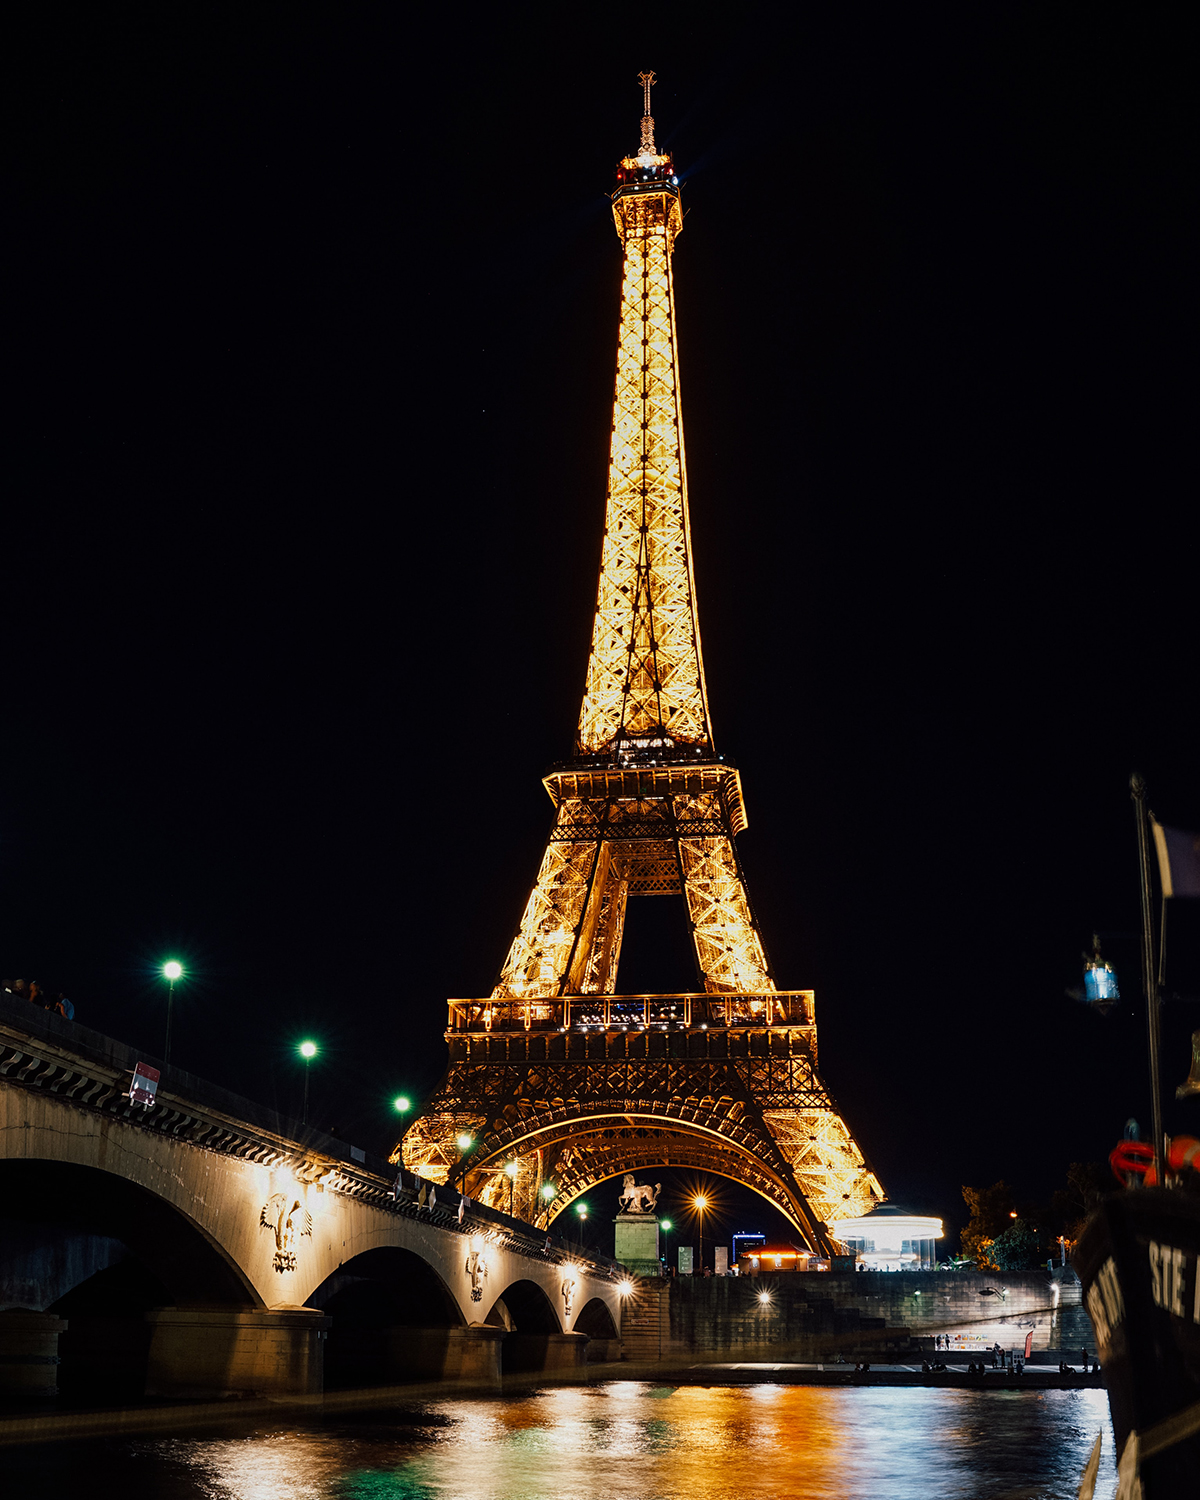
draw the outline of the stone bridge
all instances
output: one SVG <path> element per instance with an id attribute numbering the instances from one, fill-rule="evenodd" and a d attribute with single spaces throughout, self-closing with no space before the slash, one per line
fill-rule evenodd
<path id="1" fill-rule="evenodd" d="M 552 1370 L 617 1357 L 623 1275 L 611 1260 L 575 1253 L 565 1240 L 412 1178 L 379 1159 L 172 1068 L 164 1068 L 154 1104 L 144 1108 L 129 1101 L 130 1080 L 139 1055 L 124 1045 L 8 996 L 0 998 L 0 1309 L 0 1392 L 60 1391 L 86 1399 L 319 1393 L 325 1386 L 357 1387 L 418 1378 L 451 1378 L 492 1386 L 506 1372 Z"/>

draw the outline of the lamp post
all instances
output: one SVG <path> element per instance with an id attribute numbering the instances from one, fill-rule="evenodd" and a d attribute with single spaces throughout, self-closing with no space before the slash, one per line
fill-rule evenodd
<path id="1" fill-rule="evenodd" d="M 505 1166 L 504 1171 L 509 1181 L 509 1217 L 513 1218 L 513 1197 L 515 1180 L 518 1174 L 519 1168 L 517 1160 L 513 1158 Z"/>
<path id="2" fill-rule="evenodd" d="M 702 1194 L 697 1194 L 692 1201 L 699 1217 L 699 1274 L 703 1276 L 703 1215 L 709 1204 L 708 1198 Z"/>
<path id="3" fill-rule="evenodd" d="M 169 1064 L 170 1054 L 172 1009 L 175 984 L 183 975 L 184 971 L 182 965 L 178 961 L 172 960 L 164 963 L 162 967 L 162 974 L 167 980 L 169 985 L 163 1065 Z"/>
<path id="4" fill-rule="evenodd" d="M 540 1191 L 545 1206 L 545 1211 L 546 1221 L 545 1226 L 548 1231 L 549 1219 L 549 1211 L 550 1205 L 557 1194 L 557 1190 L 554 1184 L 550 1182 L 544 1182 Z"/>
<path id="5" fill-rule="evenodd" d="M 584 1254 L 585 1244 L 584 1238 L 588 1214 L 588 1209 L 586 1203 L 580 1203 L 576 1208 L 576 1212 L 580 1222 L 580 1252 Z"/>
<path id="6" fill-rule="evenodd" d="M 674 1225 L 670 1218 L 665 1218 L 660 1221 L 660 1227 L 664 1232 L 667 1237 L 667 1242 L 666 1261 L 669 1275 L 671 1265 L 669 1251 L 669 1234 Z"/>
<path id="7" fill-rule="evenodd" d="M 305 1062 L 304 1095 L 302 1123 L 308 1125 L 310 1067 L 312 1059 L 317 1055 L 318 1049 L 316 1044 L 309 1039 L 300 1044 L 299 1051 Z"/>
<path id="8" fill-rule="evenodd" d="M 400 1094 L 393 1102 L 393 1109 L 402 1116 L 412 1108 L 410 1099 L 406 1096 Z"/>

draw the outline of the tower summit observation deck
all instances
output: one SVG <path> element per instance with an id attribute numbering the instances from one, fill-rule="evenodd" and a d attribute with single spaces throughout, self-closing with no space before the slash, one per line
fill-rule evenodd
<path id="1" fill-rule="evenodd" d="M 555 815 L 537 877 L 491 996 L 450 1002 L 447 1077 L 401 1143 L 405 1165 L 434 1180 L 452 1179 L 473 1196 L 532 1218 L 554 1190 L 548 1218 L 602 1179 L 661 1164 L 707 1169 L 752 1186 L 785 1213 L 815 1251 L 828 1250 L 828 1223 L 867 1212 L 883 1192 L 818 1076 L 813 992 L 778 990 L 734 847 L 746 823 L 739 772 L 715 750 L 705 684 L 691 550 L 672 262 L 683 214 L 672 156 L 656 149 L 649 97 L 654 74 L 644 74 L 640 149 L 620 161 L 612 200 L 623 265 L 606 516 L 594 624 L 574 754 L 544 777 Z M 615 990 L 627 901 L 650 895 L 682 897 L 695 960 L 696 990 L 672 995 L 617 996 Z"/>

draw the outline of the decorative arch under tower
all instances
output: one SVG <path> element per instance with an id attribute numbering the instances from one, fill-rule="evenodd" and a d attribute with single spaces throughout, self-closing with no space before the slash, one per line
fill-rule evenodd
<path id="1" fill-rule="evenodd" d="M 548 1220 L 604 1178 L 661 1164 L 702 1168 L 745 1183 L 780 1208 L 817 1253 L 829 1250 L 827 1224 L 866 1213 L 884 1194 L 819 1076 L 813 992 L 778 990 L 746 888 L 734 840 L 746 825 L 739 771 L 715 750 L 705 686 L 691 552 L 672 261 L 683 213 L 672 156 L 655 148 L 649 75 L 645 73 L 641 149 L 620 162 L 612 202 L 623 267 L 606 516 L 593 631 L 574 756 L 552 767 L 543 781 L 556 811 L 541 866 L 491 997 L 449 1001 L 449 1066 L 443 1082 L 396 1152 L 410 1169 L 533 1222 L 543 1211 Z M 688 994 L 619 996 L 614 993 L 627 901 L 642 896 L 682 896 L 693 943 L 697 988 Z M 548 1182 L 557 1194 L 547 1207 L 541 1193 Z"/>

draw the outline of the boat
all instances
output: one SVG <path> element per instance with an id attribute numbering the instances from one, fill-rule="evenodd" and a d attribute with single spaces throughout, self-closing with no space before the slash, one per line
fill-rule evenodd
<path id="1" fill-rule="evenodd" d="M 1119 1476 L 1117 1500 L 1178 1500 L 1200 1493 L 1200 1179 L 1195 1186 L 1136 1187 L 1113 1193 L 1097 1207 L 1075 1247 L 1073 1263 L 1082 1283 L 1084 1303 L 1092 1323 L 1109 1397 Z"/>
<path id="2" fill-rule="evenodd" d="M 1141 960 L 1146 1012 L 1153 1126 L 1151 1140 L 1125 1139 L 1109 1158 L 1119 1189 L 1101 1200 L 1083 1229 L 1072 1255 L 1105 1377 L 1116 1449 L 1118 1484 L 1116 1500 L 1177 1500 L 1200 1494 L 1200 1139 L 1165 1136 L 1159 1074 L 1159 1012 L 1163 997 L 1162 936 L 1155 950 L 1149 852 L 1151 828 L 1157 848 L 1163 910 L 1171 897 L 1200 895 L 1200 839 L 1163 829 L 1147 811 L 1145 781 L 1135 772 L 1130 784 L 1137 818 L 1141 882 Z M 1200 1031 L 1193 1038 L 1193 1074 L 1177 1091 L 1177 1097 L 1200 1095 Z M 1106 986 L 1093 985 L 1096 1000 L 1111 1002 L 1118 992 L 1110 970 Z M 1095 1484 L 1095 1465 L 1090 1462 L 1078 1495 L 1088 1500 Z M 1098 943 L 1092 969 L 1101 964 Z"/>

